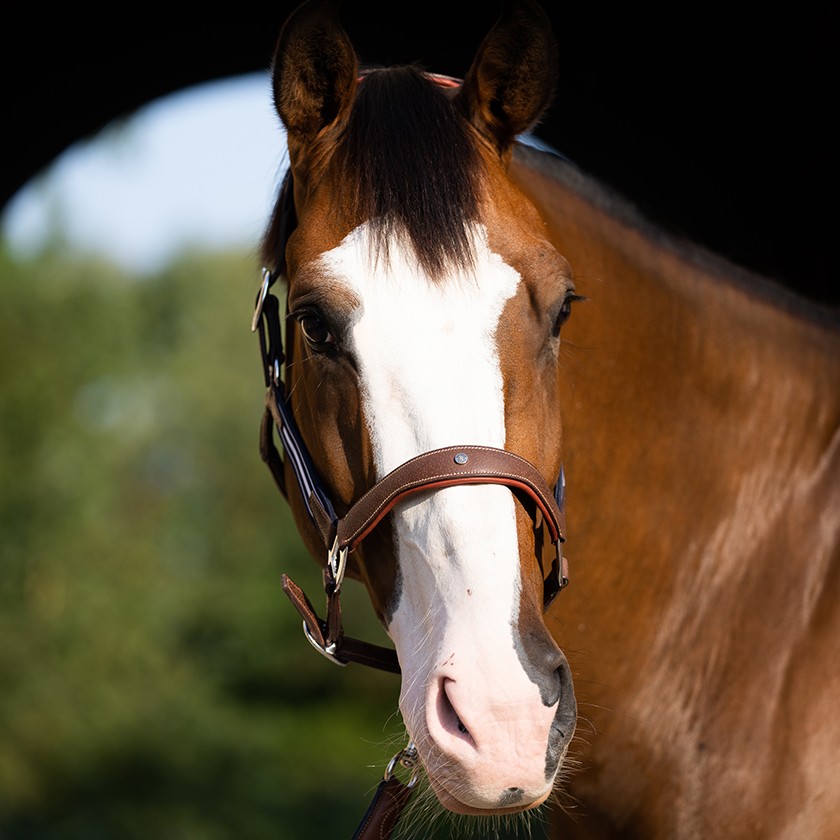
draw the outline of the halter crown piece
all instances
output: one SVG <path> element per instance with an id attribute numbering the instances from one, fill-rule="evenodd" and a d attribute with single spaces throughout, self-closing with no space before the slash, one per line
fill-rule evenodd
<path id="1" fill-rule="evenodd" d="M 266 408 L 261 425 L 260 452 L 282 494 L 287 497 L 283 459 L 275 445 L 272 431 L 276 428 L 310 518 L 324 542 L 327 558 L 323 573 L 327 618 L 320 619 L 306 594 L 284 573 L 282 587 L 301 615 L 306 639 L 323 655 L 340 666 L 355 662 L 399 674 L 396 651 L 346 636 L 342 630 L 340 596 L 348 556 L 399 501 L 416 492 L 463 484 L 501 484 L 509 487 L 529 511 L 535 525 L 535 548 L 544 573 L 543 608 L 547 609 L 568 580 L 567 563 L 560 550 L 565 538 L 564 496 L 565 484 L 562 470 L 552 492 L 534 465 L 514 453 L 492 447 L 468 445 L 451 446 L 425 452 L 397 467 L 358 498 L 343 517 L 339 518 L 296 426 L 282 376 L 284 362 L 278 298 L 270 292 L 279 275 L 264 269 L 251 329 L 258 332 L 266 386 Z M 283 188 L 292 192 L 288 181 Z"/>

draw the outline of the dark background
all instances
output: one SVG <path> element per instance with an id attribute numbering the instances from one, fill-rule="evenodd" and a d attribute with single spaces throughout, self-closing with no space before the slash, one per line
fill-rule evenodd
<path id="1" fill-rule="evenodd" d="M 836 50 L 830 42 L 829 14 L 804 4 L 747 12 L 738 5 L 683 4 L 654 11 L 630 4 L 546 2 L 561 47 L 560 88 L 555 106 L 538 133 L 585 169 L 619 190 L 659 223 L 811 297 L 838 305 L 840 294 L 829 260 L 833 226 Z M 269 64 L 277 30 L 296 2 L 281 0 L 273 4 L 234 3 L 183 15 L 176 6 L 112 6 L 93 16 L 65 3 L 48 12 L 34 3 L 20 9 L 3 26 L 3 139 L 2 202 L 71 143 L 160 96 L 197 83 L 263 69 Z M 362 59 L 378 63 L 420 62 L 430 70 L 462 76 L 477 45 L 497 15 L 498 3 L 423 2 L 414 3 L 344 0 L 341 15 Z"/>

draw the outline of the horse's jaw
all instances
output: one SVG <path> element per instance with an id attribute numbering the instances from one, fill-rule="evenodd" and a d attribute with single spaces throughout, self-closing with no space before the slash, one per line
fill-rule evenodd
<path id="1" fill-rule="evenodd" d="M 574 730 L 576 709 L 567 662 L 547 632 L 538 611 L 522 609 L 522 589 L 515 535 L 512 494 L 503 487 L 461 487 L 439 491 L 403 512 L 396 527 L 402 579 L 401 593 L 388 628 L 399 654 L 403 674 L 400 707 L 407 730 L 418 751 L 431 787 L 444 807 L 458 813 L 474 815 L 508 814 L 536 807 L 548 798 Z M 439 545 L 434 533 L 426 532 L 422 541 L 408 536 L 431 508 L 449 508 L 459 522 L 469 521 L 468 506 L 485 512 L 485 541 L 477 536 L 461 545 L 455 531 Z"/>

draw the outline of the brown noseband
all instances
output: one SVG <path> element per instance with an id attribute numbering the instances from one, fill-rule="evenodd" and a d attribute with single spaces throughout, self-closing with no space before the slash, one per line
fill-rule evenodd
<path id="1" fill-rule="evenodd" d="M 564 515 L 539 473 L 528 461 L 508 451 L 486 446 L 463 446 L 436 449 L 417 456 L 393 470 L 363 495 L 339 522 L 336 536 L 339 549 L 346 548 L 352 551 L 391 509 L 396 503 L 412 493 L 424 490 L 434 490 L 454 485 L 495 483 L 502 484 L 523 492 L 534 502 L 548 523 L 553 543 L 564 540 Z"/>

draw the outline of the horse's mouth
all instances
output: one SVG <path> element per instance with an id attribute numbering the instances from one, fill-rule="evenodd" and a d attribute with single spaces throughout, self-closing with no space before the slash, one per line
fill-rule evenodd
<path id="1" fill-rule="evenodd" d="M 513 786 L 499 789 L 498 794 L 471 788 L 465 780 L 465 773 L 452 772 L 452 766 L 443 756 L 439 755 L 436 747 L 432 746 L 427 754 L 421 747 L 420 754 L 429 786 L 443 808 L 457 814 L 471 816 L 499 816 L 516 814 L 536 808 L 545 803 L 553 789 L 553 783 L 549 781 L 544 790 L 527 792 L 522 788 Z"/>

